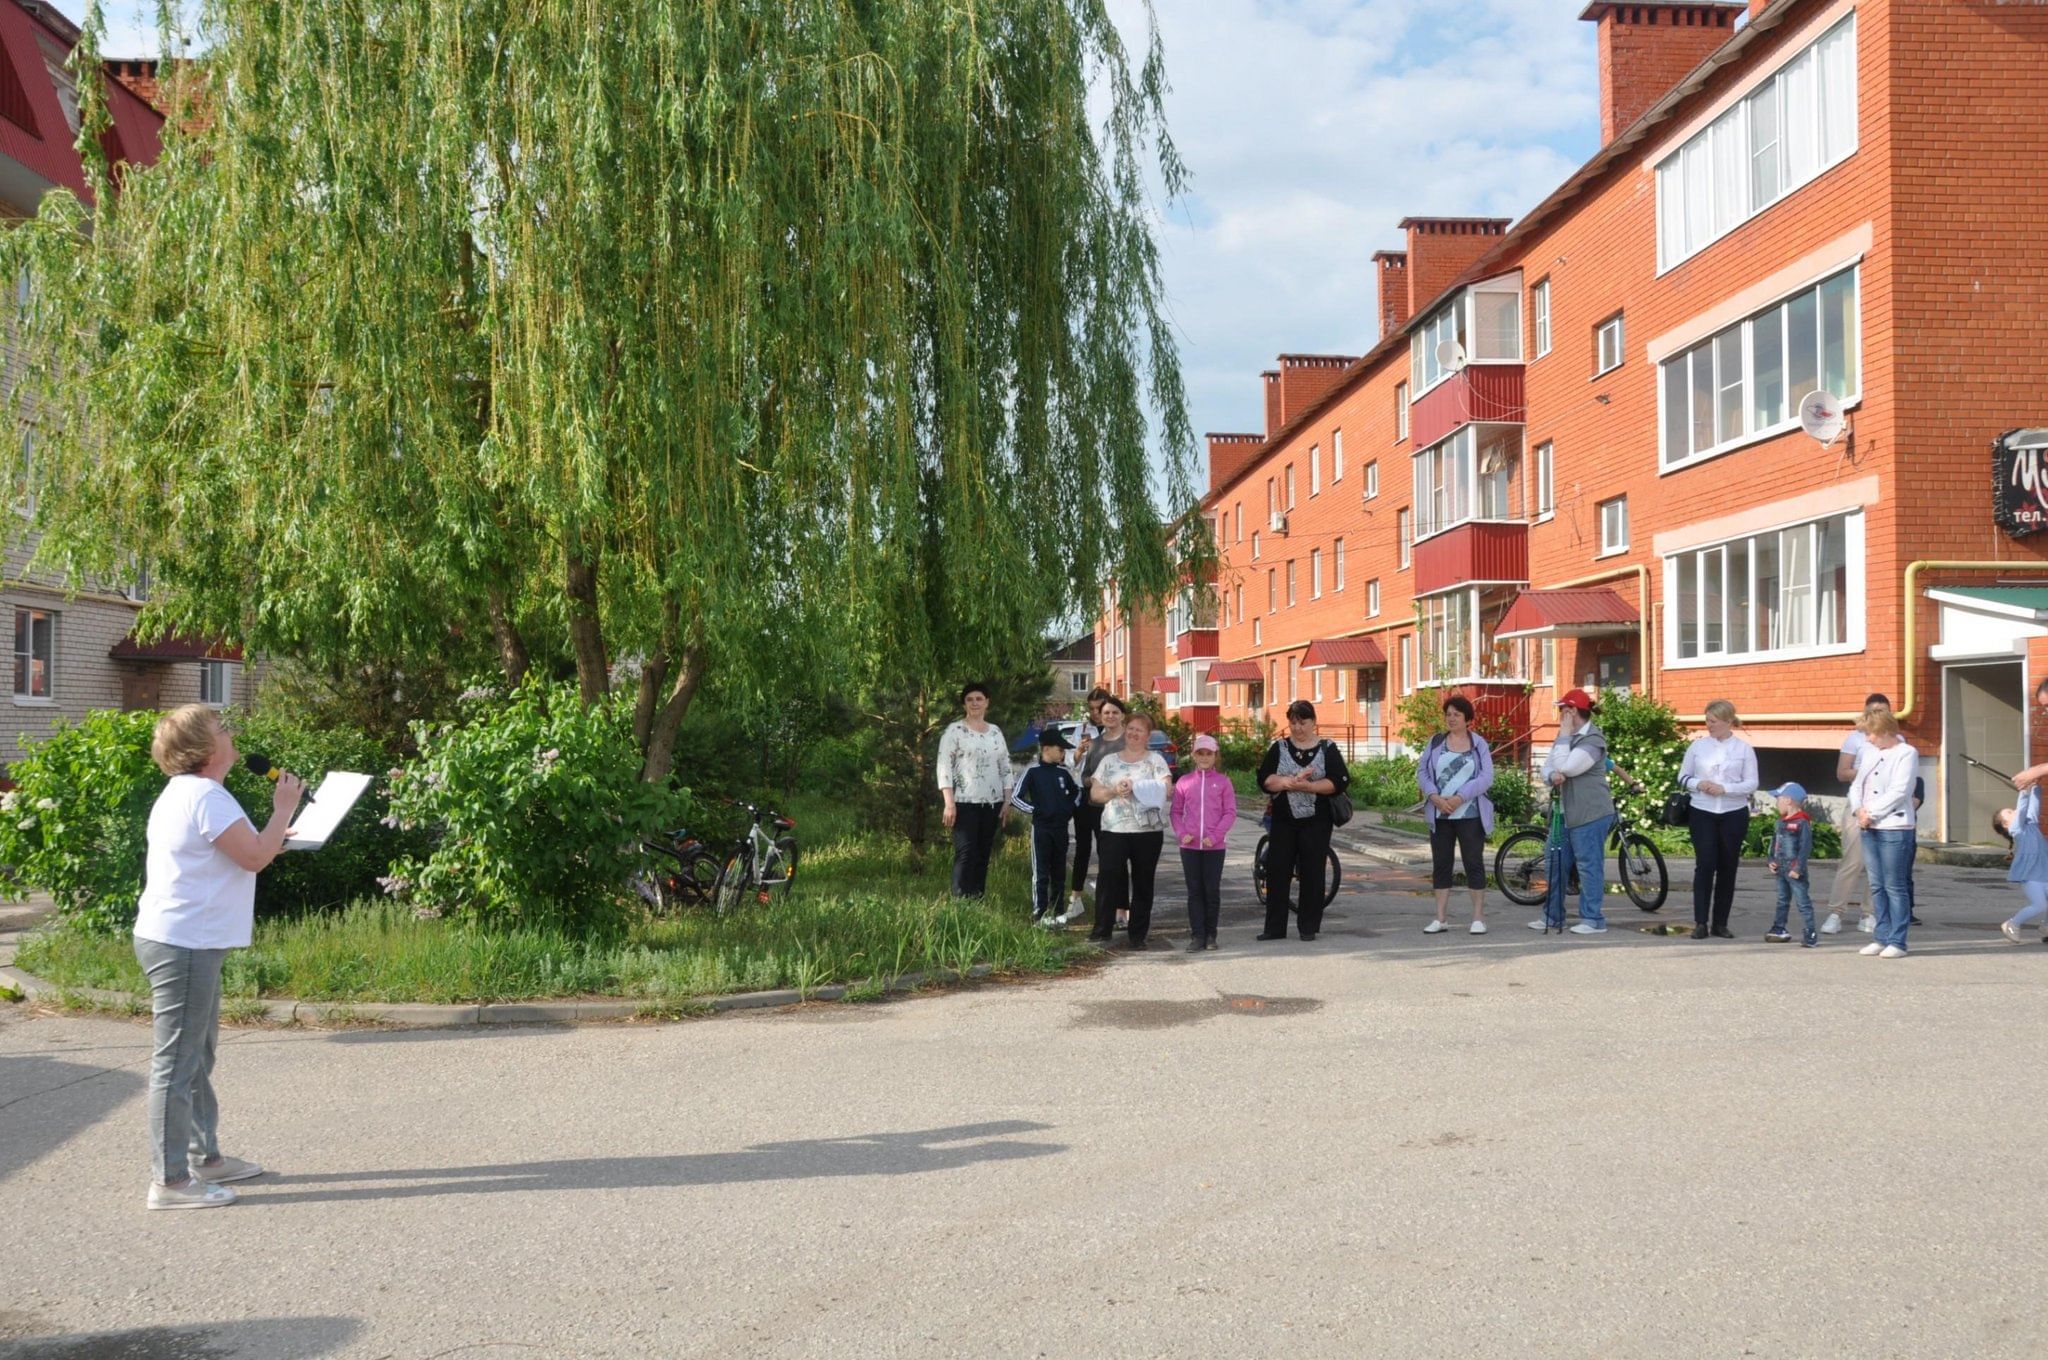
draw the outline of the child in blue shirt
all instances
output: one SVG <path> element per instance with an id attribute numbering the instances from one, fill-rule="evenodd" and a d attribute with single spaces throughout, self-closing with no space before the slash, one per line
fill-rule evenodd
<path id="1" fill-rule="evenodd" d="M 1069 828 L 1084 797 L 1080 786 L 1064 764 L 1065 752 L 1073 747 L 1061 731 L 1049 725 L 1040 737 L 1040 760 L 1023 773 L 1012 793 L 1012 804 L 1032 817 L 1033 923 L 1050 928 L 1063 925 L 1066 919 L 1059 910 L 1066 873 Z"/>
<path id="2" fill-rule="evenodd" d="M 2008 876 L 2010 881 L 2020 884 L 2028 904 L 2000 926 L 2008 940 L 2019 943 L 2021 927 L 2048 914 L 2048 839 L 2044 839 L 2040 818 L 2040 794 L 2038 786 L 2031 786 L 2020 794 L 2017 807 L 2002 810 L 1994 820 L 1994 828 L 2013 845 L 2013 857 Z"/>
<path id="3" fill-rule="evenodd" d="M 1802 785 L 1790 781 L 1774 790 L 1779 818 L 1773 832 L 1768 864 L 1776 880 L 1776 906 L 1773 924 L 1765 939 L 1772 942 L 1789 942 L 1788 919 L 1790 906 L 1795 900 L 1803 921 L 1803 947 L 1816 947 L 1818 942 L 1810 891 L 1809 861 L 1813 843 L 1813 824 L 1804 807 L 1807 795 Z"/>

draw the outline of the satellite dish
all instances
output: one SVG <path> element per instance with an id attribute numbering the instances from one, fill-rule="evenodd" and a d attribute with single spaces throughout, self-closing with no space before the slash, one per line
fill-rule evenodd
<path id="1" fill-rule="evenodd" d="M 1466 364 L 1466 354 L 1463 345 L 1453 339 L 1439 342 L 1435 350 L 1435 356 L 1439 366 L 1444 372 L 1459 372 Z"/>
<path id="2" fill-rule="evenodd" d="M 1841 400 L 1828 390 L 1814 390 L 1801 399 L 1799 406 L 1800 427 L 1827 449 L 1841 435 L 1845 422 L 1844 409 Z"/>

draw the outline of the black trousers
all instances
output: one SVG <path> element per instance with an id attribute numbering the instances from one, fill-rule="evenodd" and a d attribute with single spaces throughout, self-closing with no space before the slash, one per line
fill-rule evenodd
<path id="1" fill-rule="evenodd" d="M 1693 885 L 1695 925 L 1726 930 L 1736 885 L 1736 872 L 1752 813 L 1747 808 L 1725 813 L 1706 812 L 1695 807 L 1691 814 L 1690 833 L 1696 857 Z"/>
<path id="2" fill-rule="evenodd" d="M 1128 939 L 1134 945 L 1142 945 L 1147 938 L 1152 910 L 1156 871 L 1163 847 L 1164 832 L 1121 833 L 1101 831 L 1098 838 L 1100 865 L 1092 938 L 1105 941 L 1112 936 L 1118 910 L 1129 910 Z"/>
<path id="3" fill-rule="evenodd" d="M 1267 862 L 1268 897 L 1265 934 L 1285 936 L 1294 881 L 1299 879 L 1299 895 L 1295 901 L 1299 931 L 1306 935 L 1319 932 L 1326 902 L 1327 887 L 1326 874 L 1332 827 L 1329 817 L 1320 814 L 1307 821 L 1296 821 L 1275 815 L 1271 828 Z"/>
<path id="4" fill-rule="evenodd" d="M 1090 863 L 1091 848 L 1101 833 L 1102 808 L 1090 801 L 1076 811 L 1074 826 L 1074 853 L 1072 870 L 1071 891 L 1077 893 L 1084 890 Z"/>
<path id="5" fill-rule="evenodd" d="M 1182 848 L 1180 855 L 1188 891 L 1188 911 L 1191 933 L 1198 938 L 1215 938 L 1219 928 L 1221 888 L 1225 856 L 1225 850 L 1199 850 Z"/>
<path id="6" fill-rule="evenodd" d="M 1485 852 L 1485 833 L 1479 817 L 1450 818 L 1439 815 L 1431 829 L 1430 838 L 1432 854 L 1432 887 L 1440 891 L 1453 887 L 1454 851 L 1462 854 L 1468 888 L 1483 889 L 1486 883 Z"/>
<path id="7" fill-rule="evenodd" d="M 1068 846 L 1068 823 L 1064 820 L 1033 823 L 1033 906 L 1035 916 L 1058 912 L 1062 904 Z"/>
<path id="8" fill-rule="evenodd" d="M 985 891 L 988 867 L 1000 825 L 1001 804 L 992 803 L 957 803 L 952 836 L 954 851 L 952 878 L 952 894 L 963 897 L 981 897 Z"/>

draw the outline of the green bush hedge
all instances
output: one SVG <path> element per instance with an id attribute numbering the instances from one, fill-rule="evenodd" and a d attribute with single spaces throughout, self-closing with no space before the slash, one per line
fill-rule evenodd
<path id="1" fill-rule="evenodd" d="M 1422 801 L 1422 795 L 1417 780 L 1418 761 L 1409 756 L 1375 756 L 1350 763 L 1351 780 L 1350 793 L 1356 805 L 1378 809 L 1408 809 Z"/>

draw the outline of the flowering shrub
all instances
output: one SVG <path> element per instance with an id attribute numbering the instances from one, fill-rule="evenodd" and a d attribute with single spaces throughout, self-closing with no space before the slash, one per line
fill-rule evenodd
<path id="1" fill-rule="evenodd" d="M 641 781 L 629 701 L 584 706 L 573 685 L 531 682 L 501 698 L 490 692 L 468 695 L 464 721 L 414 726 L 419 756 L 393 776 L 389 819 L 399 831 L 432 830 L 439 838 L 430 852 L 402 857 L 385 876 L 384 887 L 423 915 L 450 915 L 490 925 L 545 925 L 582 930 L 612 925 L 642 838 L 681 818 L 688 794 Z"/>
<path id="2" fill-rule="evenodd" d="M 45 890 L 64 914 L 91 929 L 112 933 L 132 927 L 143 880 L 147 815 L 164 782 L 148 754 L 157 714 L 100 711 L 76 723 L 61 720 L 47 739 L 32 744 L 8 770 L 17 787 L 0 798 L 0 863 L 8 867 L 16 888 Z"/>
<path id="3" fill-rule="evenodd" d="M 1618 687 L 1601 693 L 1595 720 L 1606 739 L 1609 756 L 1619 768 L 1611 783 L 1617 805 L 1623 808 L 1637 828 L 1646 830 L 1661 824 L 1663 804 L 1676 785 L 1687 742 L 1675 710 L 1666 703 Z M 1629 785 L 1619 771 L 1625 771 L 1641 783 L 1640 791 Z"/>

